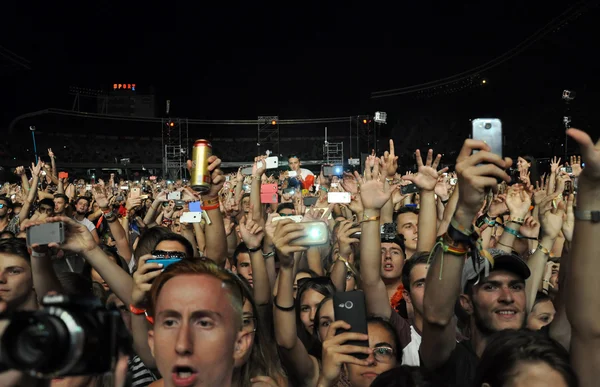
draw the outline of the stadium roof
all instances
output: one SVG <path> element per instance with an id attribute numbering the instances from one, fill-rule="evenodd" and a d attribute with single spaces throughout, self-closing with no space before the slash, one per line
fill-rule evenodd
<path id="1" fill-rule="evenodd" d="M 6 76 L 11 75 L 18 71 L 27 70 L 31 69 L 30 65 L 30 61 L 24 58 L 0 45 L 0 76 Z"/>

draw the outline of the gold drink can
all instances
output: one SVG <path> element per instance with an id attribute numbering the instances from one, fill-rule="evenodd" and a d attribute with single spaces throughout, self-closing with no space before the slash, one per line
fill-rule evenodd
<path id="1" fill-rule="evenodd" d="M 199 139 L 195 141 L 193 146 L 191 175 L 190 182 L 191 188 L 195 191 L 202 193 L 205 193 L 209 191 L 211 187 L 211 176 L 208 170 L 208 160 L 212 153 L 212 144 L 207 140 Z"/>

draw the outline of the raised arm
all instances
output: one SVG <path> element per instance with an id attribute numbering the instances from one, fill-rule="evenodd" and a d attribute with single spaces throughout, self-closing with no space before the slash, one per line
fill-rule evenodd
<path id="1" fill-rule="evenodd" d="M 594 145 L 589 135 L 582 131 L 575 129 L 568 129 L 567 134 L 579 143 L 586 166 L 580 176 L 578 184 L 577 206 L 575 213 L 575 224 L 573 236 L 573 244 L 570 256 L 571 260 L 567 280 L 569 287 L 567 305 L 567 315 L 572 327 L 571 350 L 571 361 L 579 378 L 581 387 L 596 386 L 600 377 L 600 315 L 600 299 L 598 295 L 600 291 L 600 282 L 597 277 L 600 272 L 600 244 L 597 239 L 600 234 L 600 169 L 600 141 Z"/>

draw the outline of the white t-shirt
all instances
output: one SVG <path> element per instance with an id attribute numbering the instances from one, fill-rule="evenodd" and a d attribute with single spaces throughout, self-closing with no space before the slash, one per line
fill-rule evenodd
<path id="1" fill-rule="evenodd" d="M 75 218 L 72 219 L 76 221 L 76 222 L 83 225 L 91 232 L 97 228 L 95 226 L 89 219 L 85 218 L 81 221 L 80 221 Z"/>
<path id="2" fill-rule="evenodd" d="M 410 325 L 411 336 L 411 340 L 409 344 L 403 349 L 402 365 L 414 366 L 419 367 L 420 365 L 419 350 L 421 343 L 422 338 L 420 334 L 415 330 L 414 326 Z"/>
<path id="3" fill-rule="evenodd" d="M 309 176 L 314 176 L 313 172 L 310 171 L 310 170 L 302 168 L 300 168 L 297 172 L 301 175 L 302 179 L 303 180 L 307 180 L 305 179 Z"/>

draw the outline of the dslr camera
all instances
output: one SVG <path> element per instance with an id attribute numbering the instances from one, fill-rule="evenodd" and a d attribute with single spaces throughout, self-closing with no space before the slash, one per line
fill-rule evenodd
<path id="1" fill-rule="evenodd" d="M 70 297 L 63 295 L 44 296 L 42 310 L 17 312 L 8 316 L 10 323 L 5 330 L 0 341 L 0 369 L 12 369 L 21 371 L 36 378 L 45 379 L 66 376 L 103 374 L 113 370 L 120 353 L 132 354 L 132 341 L 118 311 L 106 309 L 98 299 L 89 297 Z"/>

